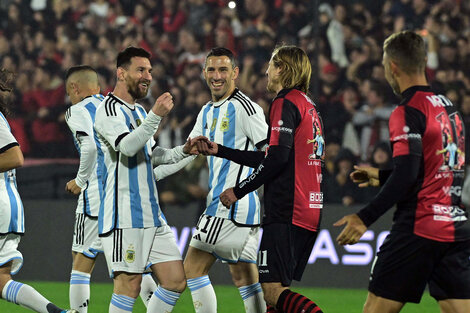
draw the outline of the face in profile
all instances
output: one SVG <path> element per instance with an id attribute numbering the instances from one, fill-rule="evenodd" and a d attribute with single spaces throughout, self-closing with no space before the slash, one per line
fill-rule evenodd
<path id="1" fill-rule="evenodd" d="M 130 64 L 127 69 L 124 69 L 124 79 L 130 95 L 136 100 L 144 98 L 147 94 L 152 80 L 152 76 L 151 73 L 152 67 L 148 58 L 142 57 L 133 57 Z"/>
<path id="2" fill-rule="evenodd" d="M 234 67 L 229 57 L 225 56 L 211 56 L 207 58 L 204 70 L 204 77 L 209 88 L 211 92 L 213 102 L 214 101 L 218 101 L 227 97 L 232 93 L 235 87 L 235 80 L 238 76 L 239 67 Z"/>
<path id="3" fill-rule="evenodd" d="M 266 73 L 268 78 L 267 87 L 266 87 L 269 92 L 277 92 L 280 84 L 279 73 L 279 68 L 278 68 L 274 65 L 273 58 L 270 59 Z"/>

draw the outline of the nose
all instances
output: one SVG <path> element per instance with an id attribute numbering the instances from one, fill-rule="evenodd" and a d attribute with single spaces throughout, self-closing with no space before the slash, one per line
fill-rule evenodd
<path id="1" fill-rule="evenodd" d="M 214 76 L 215 79 L 220 79 L 222 76 L 220 71 L 215 71 Z"/>
<path id="2" fill-rule="evenodd" d="M 144 76 L 145 79 L 152 80 L 152 76 L 150 72 L 149 71 L 145 71 L 143 76 Z"/>

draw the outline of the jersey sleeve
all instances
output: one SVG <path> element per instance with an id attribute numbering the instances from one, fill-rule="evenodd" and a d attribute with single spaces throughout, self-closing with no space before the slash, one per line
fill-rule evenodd
<path id="1" fill-rule="evenodd" d="M 408 155 L 422 156 L 422 138 L 426 125 L 424 113 L 414 108 L 407 106 L 399 106 L 391 114 L 389 122 L 389 129 L 393 153 L 393 157 Z"/>
<path id="2" fill-rule="evenodd" d="M 124 114 L 116 103 L 108 102 L 104 101 L 98 108 L 96 112 L 95 122 L 94 127 L 97 132 L 112 146 L 114 150 L 118 151 L 117 147 L 121 139 L 125 137 L 130 131 L 126 123 L 126 120 Z"/>
<path id="3" fill-rule="evenodd" d="M 241 127 L 244 133 L 254 144 L 259 150 L 266 143 L 268 128 L 265 117 L 264 113 L 261 107 L 255 103 L 253 103 L 253 107 L 255 110 L 254 114 L 249 115 L 247 111 L 243 109 L 238 110 L 238 115 L 237 120 L 241 125 Z"/>
<path id="4" fill-rule="evenodd" d="M 66 113 L 66 122 L 73 134 L 77 139 L 82 135 L 85 136 L 93 136 L 93 122 L 90 115 L 87 110 L 83 107 L 74 105 L 69 108 Z"/>
<path id="5" fill-rule="evenodd" d="M 3 116 L 0 116 L 0 153 L 2 153 L 14 146 L 18 146 L 19 145 L 17 141 L 11 132 L 9 127 L 7 123 L 3 118 Z"/>
<path id="6" fill-rule="evenodd" d="M 300 120 L 300 113 L 298 108 L 293 103 L 286 99 L 279 98 L 273 101 L 269 118 L 271 130 L 271 136 L 269 142 L 269 146 L 283 146 L 291 149 L 294 144 L 294 139 L 295 131 Z"/>

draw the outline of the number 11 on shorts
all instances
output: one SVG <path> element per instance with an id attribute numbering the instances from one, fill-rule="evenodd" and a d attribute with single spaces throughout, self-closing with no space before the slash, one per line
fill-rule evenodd
<path id="1" fill-rule="evenodd" d="M 262 250 L 264 251 L 259 251 L 258 256 L 258 266 L 267 266 L 267 250 Z"/>

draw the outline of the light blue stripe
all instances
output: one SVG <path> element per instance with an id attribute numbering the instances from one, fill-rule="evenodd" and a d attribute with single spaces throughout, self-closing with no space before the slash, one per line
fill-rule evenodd
<path id="1" fill-rule="evenodd" d="M 17 304 L 17 297 L 19 290 L 23 285 L 24 284 L 14 281 L 12 281 L 9 285 L 6 292 L 6 300 L 13 303 Z"/>
<path id="2" fill-rule="evenodd" d="M 84 280 L 72 279 L 74 280 L 70 280 L 70 284 L 75 285 L 81 284 L 88 285 L 90 284 L 90 280 Z"/>
<path id="3" fill-rule="evenodd" d="M 211 282 L 208 276 L 206 275 L 204 276 L 192 279 L 188 279 L 187 281 L 188 287 L 190 290 L 191 291 L 195 291 L 204 287 L 211 284 Z"/>
<path id="4" fill-rule="evenodd" d="M 9 227 L 9 232 L 18 232 L 18 205 L 16 197 L 11 187 L 10 178 L 9 180 L 8 172 L 4 173 L 5 184 L 10 202 L 10 207 L 11 213 Z"/>
<path id="5" fill-rule="evenodd" d="M 214 189 L 212 193 L 212 200 L 206 210 L 206 214 L 213 216 L 216 214 L 217 209 L 219 201 L 219 196 L 221 191 L 218 192 Z M 209 139 L 213 142 L 215 139 L 215 131 L 217 126 L 212 129 L 214 119 L 218 120 L 220 111 L 220 107 L 214 107 L 213 112 L 212 121 L 208 124 L 209 130 Z M 209 156 L 209 190 L 213 190 L 214 170 L 214 156 Z M 223 164 L 229 162 L 224 158 L 221 169 L 223 168 Z M 220 171 L 219 176 L 220 178 Z"/>
<path id="6" fill-rule="evenodd" d="M 150 157 L 149 152 L 145 144 L 144 149 L 147 168 L 147 182 L 149 190 L 149 198 L 152 210 L 153 219 L 154 221 L 154 225 L 158 227 L 162 225 L 159 219 L 159 213 L 160 209 L 155 193 L 156 188 L 155 187 L 155 180 L 153 174 L 153 170 Z M 146 113 L 144 109 L 140 107 L 138 107 L 139 110 L 144 117 L 146 117 Z"/>
<path id="7" fill-rule="evenodd" d="M 101 195 L 100 200 L 100 204 L 98 218 L 99 234 L 102 234 L 104 231 L 103 226 L 104 228 L 104 205 L 106 194 L 106 187 L 107 183 L 106 181 L 108 178 L 108 174 L 106 166 L 104 162 L 104 158 L 100 160 L 99 157 L 97 161 L 98 163 L 98 167 L 100 167 L 102 172 L 103 172 L 102 183 L 103 192 Z"/>
<path id="8" fill-rule="evenodd" d="M 160 286 L 159 286 L 154 293 L 154 295 L 169 305 L 174 306 L 176 303 L 180 295 L 179 293 L 176 293 L 165 289 Z"/>
<path id="9" fill-rule="evenodd" d="M 133 228 L 143 228 L 143 212 L 141 199 L 139 189 L 137 158 L 138 154 L 132 157 L 128 157 L 129 189 L 131 217 L 132 223 Z"/>
<path id="10" fill-rule="evenodd" d="M 121 295 L 117 295 L 113 293 L 111 301 L 112 304 L 120 309 L 127 311 L 132 312 L 133 306 L 135 302 L 135 298 L 134 300 L 133 298 Z"/>

